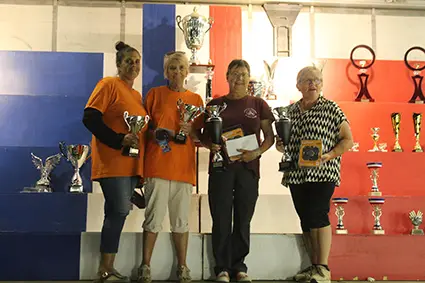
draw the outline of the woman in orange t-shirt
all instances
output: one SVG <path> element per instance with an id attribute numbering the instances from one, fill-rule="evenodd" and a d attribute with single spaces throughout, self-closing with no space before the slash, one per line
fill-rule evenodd
<path id="1" fill-rule="evenodd" d="M 118 273 L 114 268 L 114 260 L 118 249 L 121 232 L 132 205 L 131 200 L 134 190 L 143 175 L 144 137 L 143 132 L 147 129 L 147 125 L 137 134 L 131 134 L 124 119 L 125 111 L 131 116 L 142 116 L 140 120 L 146 117 L 146 112 L 143 106 L 141 93 L 133 89 L 133 84 L 140 71 L 140 54 L 136 49 L 120 41 L 116 46 L 116 65 L 118 69 L 118 76 L 104 78 L 98 82 L 87 103 L 84 113 L 83 123 L 93 133 L 92 142 L 92 180 L 100 183 L 105 199 L 105 216 L 101 234 L 101 242 L 100 246 L 101 258 L 98 274 L 99 278 L 96 282 L 130 282 L 129 278 Z"/>
<path id="2" fill-rule="evenodd" d="M 196 168 L 194 136 L 192 129 L 192 123 L 181 123 L 176 102 L 180 100 L 187 104 L 198 107 L 203 106 L 203 100 L 199 95 L 184 88 L 184 82 L 189 72 L 189 62 L 183 52 L 175 52 L 166 55 L 164 62 L 164 75 L 169 81 L 169 85 L 152 88 L 145 97 L 145 106 L 148 114 L 152 119 L 150 125 L 150 130 L 146 146 L 144 175 L 146 179 L 145 187 L 146 207 L 145 213 L 143 245 L 143 260 L 139 270 L 138 283 L 148 283 L 152 280 L 151 275 L 150 262 L 157 234 L 162 228 L 162 223 L 168 207 L 172 234 L 176 249 L 178 263 L 177 274 L 180 283 L 191 282 L 190 271 L 186 264 L 186 260 L 189 226 L 189 216 L 192 193 L 196 177 Z M 181 128 L 186 134 L 186 140 L 182 143 L 175 138 Z M 200 116 L 195 121 L 203 121 Z"/>

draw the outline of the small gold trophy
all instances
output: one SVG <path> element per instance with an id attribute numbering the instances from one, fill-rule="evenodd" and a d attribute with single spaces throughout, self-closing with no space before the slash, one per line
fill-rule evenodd
<path id="1" fill-rule="evenodd" d="M 414 133 L 416 141 L 413 151 L 414 152 L 423 152 L 423 150 L 420 144 L 420 140 L 421 122 L 422 114 L 420 113 L 413 113 L 414 131 Z"/>
<path id="2" fill-rule="evenodd" d="M 391 115 L 392 125 L 395 136 L 395 143 L 392 151 L 395 152 L 402 152 L 403 150 L 400 145 L 399 142 L 399 134 L 400 130 L 401 114 L 399 113 L 392 113 Z"/>
<path id="3" fill-rule="evenodd" d="M 380 136 L 379 137 L 379 132 L 380 128 L 378 127 L 373 127 L 375 128 L 371 128 L 372 132 L 371 136 L 374 142 L 374 145 L 372 149 L 368 150 L 370 152 L 379 152 L 380 150 L 377 144 Z"/>

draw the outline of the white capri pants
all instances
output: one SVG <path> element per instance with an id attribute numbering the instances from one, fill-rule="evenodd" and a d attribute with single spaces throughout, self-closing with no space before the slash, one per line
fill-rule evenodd
<path id="1" fill-rule="evenodd" d="M 157 178 L 146 178 L 145 189 L 145 198 L 146 202 L 145 215 L 145 219 L 143 225 L 143 229 L 146 231 L 156 233 L 162 231 L 162 223 L 168 207 L 171 232 L 178 233 L 184 233 L 189 231 L 189 217 L 192 194 L 193 189 L 193 185 L 189 183 L 174 181 Z"/>

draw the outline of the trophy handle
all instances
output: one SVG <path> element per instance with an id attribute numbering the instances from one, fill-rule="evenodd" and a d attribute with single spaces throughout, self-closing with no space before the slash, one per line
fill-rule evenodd
<path id="1" fill-rule="evenodd" d="M 127 112 L 126 110 L 123 114 L 123 117 L 125 122 L 127 126 L 129 131 L 131 131 L 131 127 L 127 120 L 127 119 L 129 116 L 128 110 Z"/>
<path id="2" fill-rule="evenodd" d="M 150 119 L 150 118 L 147 114 L 145 117 L 145 125 L 147 125 Z"/>
<path id="3" fill-rule="evenodd" d="M 182 23 L 181 17 L 179 14 L 176 18 L 176 21 L 178 26 L 182 32 L 184 32 L 183 28 L 181 26 L 181 21 Z"/>
<path id="4" fill-rule="evenodd" d="M 60 141 L 62 142 L 59 142 L 59 148 L 60 152 L 65 159 L 66 157 L 67 161 L 68 159 L 69 161 L 67 152 L 66 148 L 66 145 L 64 141 Z"/>
<path id="5" fill-rule="evenodd" d="M 224 101 L 222 106 L 221 104 L 219 108 L 218 115 L 220 115 L 227 107 L 227 105 Z"/>
<path id="6" fill-rule="evenodd" d="M 204 32 L 206 33 L 210 30 L 214 22 L 214 19 L 210 17 L 208 20 L 209 26 L 207 30 Z"/>

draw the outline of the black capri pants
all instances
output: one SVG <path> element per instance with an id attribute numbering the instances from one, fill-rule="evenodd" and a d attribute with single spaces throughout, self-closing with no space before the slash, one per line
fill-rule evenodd
<path id="1" fill-rule="evenodd" d="M 311 229 L 315 229 L 325 227 L 330 225 L 329 217 L 330 205 L 330 201 L 335 189 L 335 182 L 306 182 L 308 183 L 296 184 L 291 184 L 289 185 L 294 205 L 301 222 L 301 227 L 303 232 L 310 232 Z"/>

